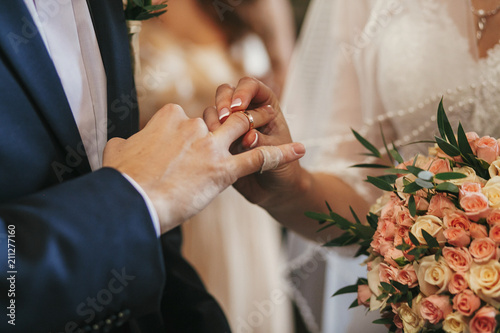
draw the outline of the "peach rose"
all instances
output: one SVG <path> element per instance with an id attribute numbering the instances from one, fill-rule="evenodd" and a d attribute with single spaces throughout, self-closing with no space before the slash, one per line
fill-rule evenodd
<path id="1" fill-rule="evenodd" d="M 466 248 L 444 247 L 442 253 L 445 260 L 450 268 L 457 272 L 464 272 L 468 271 L 472 262 L 472 258 L 470 253 Z"/>
<path id="2" fill-rule="evenodd" d="M 416 272 L 413 266 L 409 264 L 405 266 L 400 270 L 399 271 L 397 275 L 396 281 L 404 285 L 406 285 L 410 287 L 408 288 L 413 288 L 417 286 L 418 284 L 418 280 Z"/>
<path id="3" fill-rule="evenodd" d="M 364 305 L 365 307 L 369 307 L 369 301 L 372 295 L 372 293 L 368 285 L 358 285 L 358 294 L 357 298 L 359 306 L 360 305 Z"/>
<path id="4" fill-rule="evenodd" d="M 476 153 L 477 157 L 484 160 L 488 163 L 495 161 L 499 154 L 499 148 L 498 141 L 490 136 L 485 136 L 475 141 L 476 147 Z"/>
<path id="5" fill-rule="evenodd" d="M 394 240 L 394 245 L 397 246 L 402 244 L 403 240 L 404 240 L 406 244 L 412 244 L 409 238 L 409 231 L 410 229 L 408 227 L 400 226 L 398 227 L 397 227 Z"/>
<path id="6" fill-rule="evenodd" d="M 464 193 L 476 192 L 480 193 L 482 189 L 482 184 L 474 182 L 467 182 L 463 183 L 460 189 L 460 193 Z"/>
<path id="7" fill-rule="evenodd" d="M 478 221 L 479 219 L 488 215 L 490 209 L 488 205 L 488 198 L 484 194 L 480 193 L 476 193 L 472 192 L 467 194 L 460 198 L 460 205 L 464 210 L 469 219 L 473 221 Z"/>
<path id="8" fill-rule="evenodd" d="M 491 227 L 489 233 L 489 238 L 497 244 L 497 245 L 500 244 L 500 225 L 495 225 Z"/>
<path id="9" fill-rule="evenodd" d="M 394 246 L 387 251 L 386 252 L 384 256 L 384 261 L 394 267 L 397 268 L 399 267 L 398 263 L 394 260 L 396 260 L 400 258 L 404 259 L 404 255 L 402 251 L 397 249 Z"/>
<path id="10" fill-rule="evenodd" d="M 447 316 L 443 322 L 443 330 L 447 333 L 464 333 L 468 332 L 468 326 L 466 320 L 463 315 L 457 312 L 453 312 Z"/>
<path id="11" fill-rule="evenodd" d="M 484 238 L 477 238 L 472 241 L 469 248 L 469 251 L 473 259 L 477 263 L 484 263 L 492 259 L 497 259 L 497 247 L 495 243 L 492 239 L 486 237 Z"/>
<path id="12" fill-rule="evenodd" d="M 391 219 L 384 218 L 380 219 L 377 226 L 377 230 L 383 238 L 387 240 L 391 240 L 394 239 L 396 225 L 392 219 Z"/>
<path id="13" fill-rule="evenodd" d="M 433 196 L 430 201 L 427 214 L 436 216 L 441 218 L 445 215 L 445 210 L 450 209 L 454 210 L 455 206 L 451 200 L 447 198 L 447 196 L 443 194 L 440 193 Z"/>
<path id="14" fill-rule="evenodd" d="M 411 227 L 414 223 L 414 219 L 411 215 L 409 209 L 405 207 L 400 207 L 398 210 L 397 208 L 395 214 L 396 224 L 399 226 Z"/>
<path id="15" fill-rule="evenodd" d="M 440 257 L 438 261 L 435 260 L 435 255 L 427 256 L 419 260 L 419 263 L 415 262 L 414 267 L 417 274 L 421 292 L 426 296 L 428 296 L 441 293 L 447 290 L 448 284 L 452 277 L 453 273 L 445 261 L 443 257 Z"/>
<path id="16" fill-rule="evenodd" d="M 486 231 L 486 226 L 476 223 L 472 223 L 471 222 L 469 231 L 472 238 L 483 238 L 488 236 L 487 229 Z"/>
<path id="17" fill-rule="evenodd" d="M 482 192 L 486 197 L 488 201 L 489 206 L 492 208 L 496 209 L 500 208 L 500 176 L 495 176 L 490 179 L 483 188 Z"/>
<path id="18" fill-rule="evenodd" d="M 468 282 L 468 278 L 466 274 L 461 272 L 454 273 L 450 280 L 448 286 L 448 290 L 453 294 L 457 294 L 461 292 L 469 287 Z"/>
<path id="19" fill-rule="evenodd" d="M 489 214 L 487 218 L 487 221 L 490 226 L 497 225 L 495 224 L 500 224 L 500 209 L 492 209 Z"/>
<path id="20" fill-rule="evenodd" d="M 446 210 L 444 215 L 443 220 L 444 225 L 448 228 L 452 228 L 455 227 L 460 228 L 466 231 L 468 231 L 470 227 L 470 222 L 465 213 L 459 210 L 455 209 L 451 210 L 450 208 L 450 210 Z"/>
<path id="21" fill-rule="evenodd" d="M 467 139 L 472 150 L 475 155 L 476 153 L 477 147 L 476 143 L 478 139 L 479 140 L 480 137 L 479 136 L 476 132 L 467 132 L 466 135 Z"/>
<path id="22" fill-rule="evenodd" d="M 417 210 L 420 211 L 427 211 L 429 206 L 429 202 L 425 199 L 422 197 L 418 196 L 414 196 L 416 207 Z"/>
<path id="23" fill-rule="evenodd" d="M 465 316 L 470 316 L 480 307 L 481 303 L 481 299 L 470 290 L 468 289 L 454 296 L 453 301 L 453 309 L 456 310 Z"/>
<path id="24" fill-rule="evenodd" d="M 422 300 L 420 307 L 420 313 L 423 319 L 428 320 L 431 324 L 436 324 L 443 320 L 446 316 L 452 312 L 452 307 L 450 303 L 450 297 L 443 295 L 432 295 Z"/>
<path id="25" fill-rule="evenodd" d="M 394 267 L 388 265 L 384 263 L 381 263 L 379 267 L 379 273 L 380 281 L 383 282 L 390 283 L 391 280 L 396 280 L 398 269 Z"/>
<path id="26" fill-rule="evenodd" d="M 497 324 L 495 318 L 498 312 L 493 307 L 489 306 L 485 306 L 479 310 L 472 319 L 469 323 L 471 333 L 493 333 L 495 329 Z"/>
<path id="27" fill-rule="evenodd" d="M 450 166 L 449 160 L 440 158 L 436 158 L 431 160 L 427 163 L 423 169 L 431 172 L 434 174 L 445 172 L 449 172 L 452 170 Z"/>
<path id="28" fill-rule="evenodd" d="M 418 216 L 414 224 L 411 228 L 411 232 L 417 239 L 421 244 L 428 244 L 422 234 L 422 230 L 424 230 L 430 234 L 431 236 L 435 237 L 440 244 L 444 244 L 446 240 L 443 234 L 443 225 L 442 221 L 438 217 L 431 215 L 426 215 L 422 216 Z"/>
<path id="29" fill-rule="evenodd" d="M 394 248 L 393 242 L 392 241 L 382 240 L 379 247 L 379 253 L 383 256 L 385 256 L 390 249 Z"/>
<path id="30" fill-rule="evenodd" d="M 454 227 L 452 228 L 445 229 L 443 233 L 448 242 L 449 243 L 454 246 L 459 247 L 466 247 L 464 246 L 470 245 L 469 244 L 471 240 L 468 232 L 467 232 L 463 229 Z"/>
<path id="31" fill-rule="evenodd" d="M 489 262 L 481 264 L 473 263 L 469 272 L 469 281 L 470 289 L 484 301 L 496 307 L 500 306 L 500 263 L 496 260 L 490 260 Z"/>
<path id="32" fill-rule="evenodd" d="M 371 241 L 370 245 L 373 249 L 375 252 L 380 253 L 380 246 L 383 241 L 385 241 L 385 239 L 381 236 L 380 232 L 376 231 L 374 232 L 372 243 Z"/>

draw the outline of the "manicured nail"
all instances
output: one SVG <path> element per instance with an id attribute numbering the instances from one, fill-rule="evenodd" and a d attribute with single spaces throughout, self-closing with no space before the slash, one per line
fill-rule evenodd
<path id="1" fill-rule="evenodd" d="M 251 143 L 250 148 L 255 148 L 258 142 L 258 135 L 259 134 L 255 133 L 255 138 L 253 142 Z"/>
<path id="2" fill-rule="evenodd" d="M 303 156 L 306 152 L 305 146 L 303 144 L 299 143 L 293 143 L 292 145 L 292 149 L 295 154 L 295 155 L 299 156 Z"/>
<path id="3" fill-rule="evenodd" d="M 221 123 L 223 122 L 229 117 L 230 113 L 229 109 L 228 108 L 224 108 L 218 113 L 220 113 L 219 120 Z"/>
<path id="4" fill-rule="evenodd" d="M 239 98 L 236 99 L 232 102 L 231 107 L 232 108 L 238 107 L 242 105 L 242 100 Z"/>

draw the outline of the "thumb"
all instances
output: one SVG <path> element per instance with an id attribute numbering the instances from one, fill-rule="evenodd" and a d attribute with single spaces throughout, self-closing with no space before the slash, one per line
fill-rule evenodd
<path id="1" fill-rule="evenodd" d="M 236 164 L 236 174 L 238 178 L 240 178 L 256 172 L 263 172 L 274 169 L 285 164 L 290 163 L 299 159 L 305 155 L 305 147 L 300 143 L 291 143 L 278 146 L 264 146 L 233 156 Z"/>

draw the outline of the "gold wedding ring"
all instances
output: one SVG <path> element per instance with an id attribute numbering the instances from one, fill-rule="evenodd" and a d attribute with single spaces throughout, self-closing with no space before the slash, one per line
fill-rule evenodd
<path id="1" fill-rule="evenodd" d="M 241 111 L 242 114 L 248 119 L 249 123 L 249 131 L 253 129 L 254 127 L 254 120 L 252 115 L 247 111 Z"/>

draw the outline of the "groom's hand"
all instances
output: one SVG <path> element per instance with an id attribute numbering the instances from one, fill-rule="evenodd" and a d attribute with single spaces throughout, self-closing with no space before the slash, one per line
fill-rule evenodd
<path id="1" fill-rule="evenodd" d="M 241 142 L 243 150 L 260 147 L 259 149 L 271 146 L 278 146 L 284 144 L 290 144 L 292 140 L 288 127 L 278 101 L 272 90 L 257 79 L 247 77 L 240 80 L 237 86 L 222 85 L 217 90 L 215 108 L 210 108 L 205 111 L 204 118 L 211 131 L 225 125 L 227 116 L 240 113 L 239 111 L 247 110 L 255 119 L 266 119 L 245 134 Z M 252 174 L 239 180 L 234 186 L 239 191 L 250 201 L 258 204 L 265 208 L 269 208 L 278 205 L 304 186 L 304 181 L 309 178 L 303 176 L 303 171 L 298 162 L 279 165 L 276 169 L 259 174 Z M 305 152 L 304 146 L 296 144 L 294 153 L 302 158 Z"/>
<path id="2" fill-rule="evenodd" d="M 249 121 L 244 115 L 238 114 L 230 116 L 224 124 L 210 131 L 202 118 L 189 119 L 180 106 L 169 104 L 157 112 L 144 129 L 126 140 L 116 138 L 109 141 L 104 152 L 104 166 L 114 168 L 135 180 L 144 190 L 151 200 L 158 214 L 162 233 L 175 227 L 201 210 L 223 190 L 240 178 L 259 171 L 263 162 L 263 153 L 255 150 L 233 156 L 229 151 L 230 145 L 248 131 Z M 270 154 L 281 158 L 279 165 L 293 161 L 301 157 L 294 152 L 294 145 L 280 145 L 279 153 L 271 150 Z M 267 121 L 265 115 L 255 118 L 258 126 Z"/>

